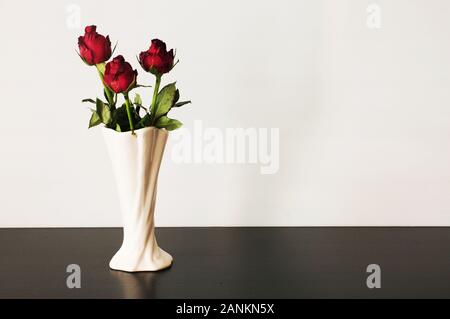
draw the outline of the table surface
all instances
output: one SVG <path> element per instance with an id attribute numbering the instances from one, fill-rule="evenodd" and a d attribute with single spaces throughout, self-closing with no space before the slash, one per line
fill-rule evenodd
<path id="1" fill-rule="evenodd" d="M 158 228 L 157 235 L 159 245 L 174 256 L 174 263 L 170 269 L 151 273 L 128 273 L 109 270 L 108 265 L 109 260 L 121 244 L 122 232 L 120 228 L 36 229 L 0 229 L 0 298 L 450 298 L 450 228 L 296 228 L 272 227 L 268 228 Z M 81 268 L 81 289 L 69 289 L 66 284 L 67 275 L 66 268 L 68 264 L 78 264 Z M 366 284 L 367 273 L 366 269 L 369 264 L 378 264 L 381 268 L 381 289 L 369 289 Z"/>

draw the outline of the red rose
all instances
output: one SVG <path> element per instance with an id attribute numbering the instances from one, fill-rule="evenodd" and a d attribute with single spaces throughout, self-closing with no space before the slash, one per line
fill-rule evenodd
<path id="1" fill-rule="evenodd" d="M 84 59 L 87 64 L 92 65 L 98 64 L 106 61 L 110 58 L 112 53 L 111 48 L 111 44 L 109 36 L 104 37 L 96 32 L 96 26 L 92 25 L 85 28 L 85 35 L 78 38 L 79 52 L 80 56 Z"/>
<path id="2" fill-rule="evenodd" d="M 173 48 L 169 51 L 166 50 L 166 44 L 162 41 L 158 39 L 153 39 L 150 48 L 146 51 L 140 53 L 139 57 L 139 61 L 141 65 L 145 71 L 150 72 L 158 76 L 168 72 L 172 69 L 174 61 L 174 57 Z"/>
<path id="3" fill-rule="evenodd" d="M 129 91 L 135 83 L 137 75 L 137 71 L 132 69 L 132 67 L 129 63 L 124 60 L 123 56 L 119 55 L 120 56 L 115 57 L 112 61 L 107 63 L 105 68 L 104 79 L 105 84 L 113 91 L 116 93 L 123 93 Z"/>

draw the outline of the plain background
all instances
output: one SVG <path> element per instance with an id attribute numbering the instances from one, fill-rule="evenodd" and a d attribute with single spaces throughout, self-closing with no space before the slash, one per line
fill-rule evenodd
<path id="1" fill-rule="evenodd" d="M 202 120 L 204 126 L 222 129 L 235 127 L 280 128 L 280 167 L 275 175 L 261 175 L 256 164 L 176 164 L 167 154 L 174 145 L 169 141 L 160 173 L 156 217 L 158 226 L 275 226 L 364 225 L 369 226 L 450 225 L 450 2 L 443 0 L 400 0 L 366 1 L 342 0 L 212 1 L 208 0 L 172 1 L 34 1 L 0 0 L 0 82 L 1 104 L 0 147 L 0 227 L 121 226 L 121 220 L 112 170 L 100 129 L 87 130 L 89 112 L 80 99 L 100 95 L 99 81 L 94 69 L 84 65 L 76 54 L 77 39 L 86 24 L 97 24 L 99 33 L 110 35 L 113 43 L 119 42 L 116 54 L 122 54 L 138 69 L 140 82 L 152 85 L 153 77 L 140 70 L 135 55 L 148 48 L 151 39 L 157 36 L 176 48 L 180 62 L 165 82 L 176 79 L 182 95 L 194 104 L 176 112 L 176 117 L 192 130 L 194 120 Z M 367 6 L 376 3 L 381 10 L 381 28 L 373 29 L 367 27 Z M 80 8 L 81 28 L 74 27 L 68 20 L 74 8 Z M 143 89 L 142 96 L 148 102 L 152 93 Z"/>

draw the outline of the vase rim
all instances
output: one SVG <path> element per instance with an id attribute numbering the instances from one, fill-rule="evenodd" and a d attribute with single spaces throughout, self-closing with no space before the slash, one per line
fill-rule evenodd
<path id="1" fill-rule="evenodd" d="M 152 126 L 148 127 L 146 127 L 134 130 L 134 131 L 136 135 L 140 135 L 147 131 L 151 130 L 155 130 L 160 132 L 163 133 L 168 134 L 168 131 L 164 128 L 159 128 Z M 131 134 L 131 131 L 122 132 L 118 132 L 110 128 L 108 128 L 104 126 L 102 126 L 102 130 L 106 133 L 116 135 L 125 135 L 126 133 Z"/>

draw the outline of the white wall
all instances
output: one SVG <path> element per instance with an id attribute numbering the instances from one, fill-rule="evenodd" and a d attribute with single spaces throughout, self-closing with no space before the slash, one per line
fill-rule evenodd
<path id="1" fill-rule="evenodd" d="M 84 32 L 73 24 L 73 14 L 80 7 L 81 25 L 97 24 L 99 33 L 109 34 L 113 42 L 119 41 L 116 53 L 122 54 L 138 68 L 140 81 L 149 84 L 154 80 L 142 71 L 135 60 L 135 55 L 148 47 L 151 37 L 159 37 L 176 49 L 180 62 L 166 81 L 176 79 L 184 97 L 192 99 L 193 104 L 175 114 L 191 131 L 195 120 L 201 120 L 205 128 L 279 128 L 279 169 L 276 174 L 261 175 L 258 164 L 178 164 L 173 159 L 174 138 L 169 142 L 165 159 L 161 169 L 156 222 L 159 226 L 308 225 L 450 225 L 450 2 L 443 0 L 402 0 L 354 1 L 348 0 L 204 1 L 87 1 L 34 1 L 0 0 L 0 81 L 1 103 L 0 147 L 0 227 L 120 226 L 120 214 L 112 172 L 100 129 L 86 130 L 89 114 L 81 98 L 99 96 L 100 88 L 95 71 L 83 65 L 76 54 L 77 37 Z M 366 9 L 373 2 L 381 9 L 380 29 L 368 28 Z M 149 102 L 150 90 L 141 90 L 144 99 Z"/>

